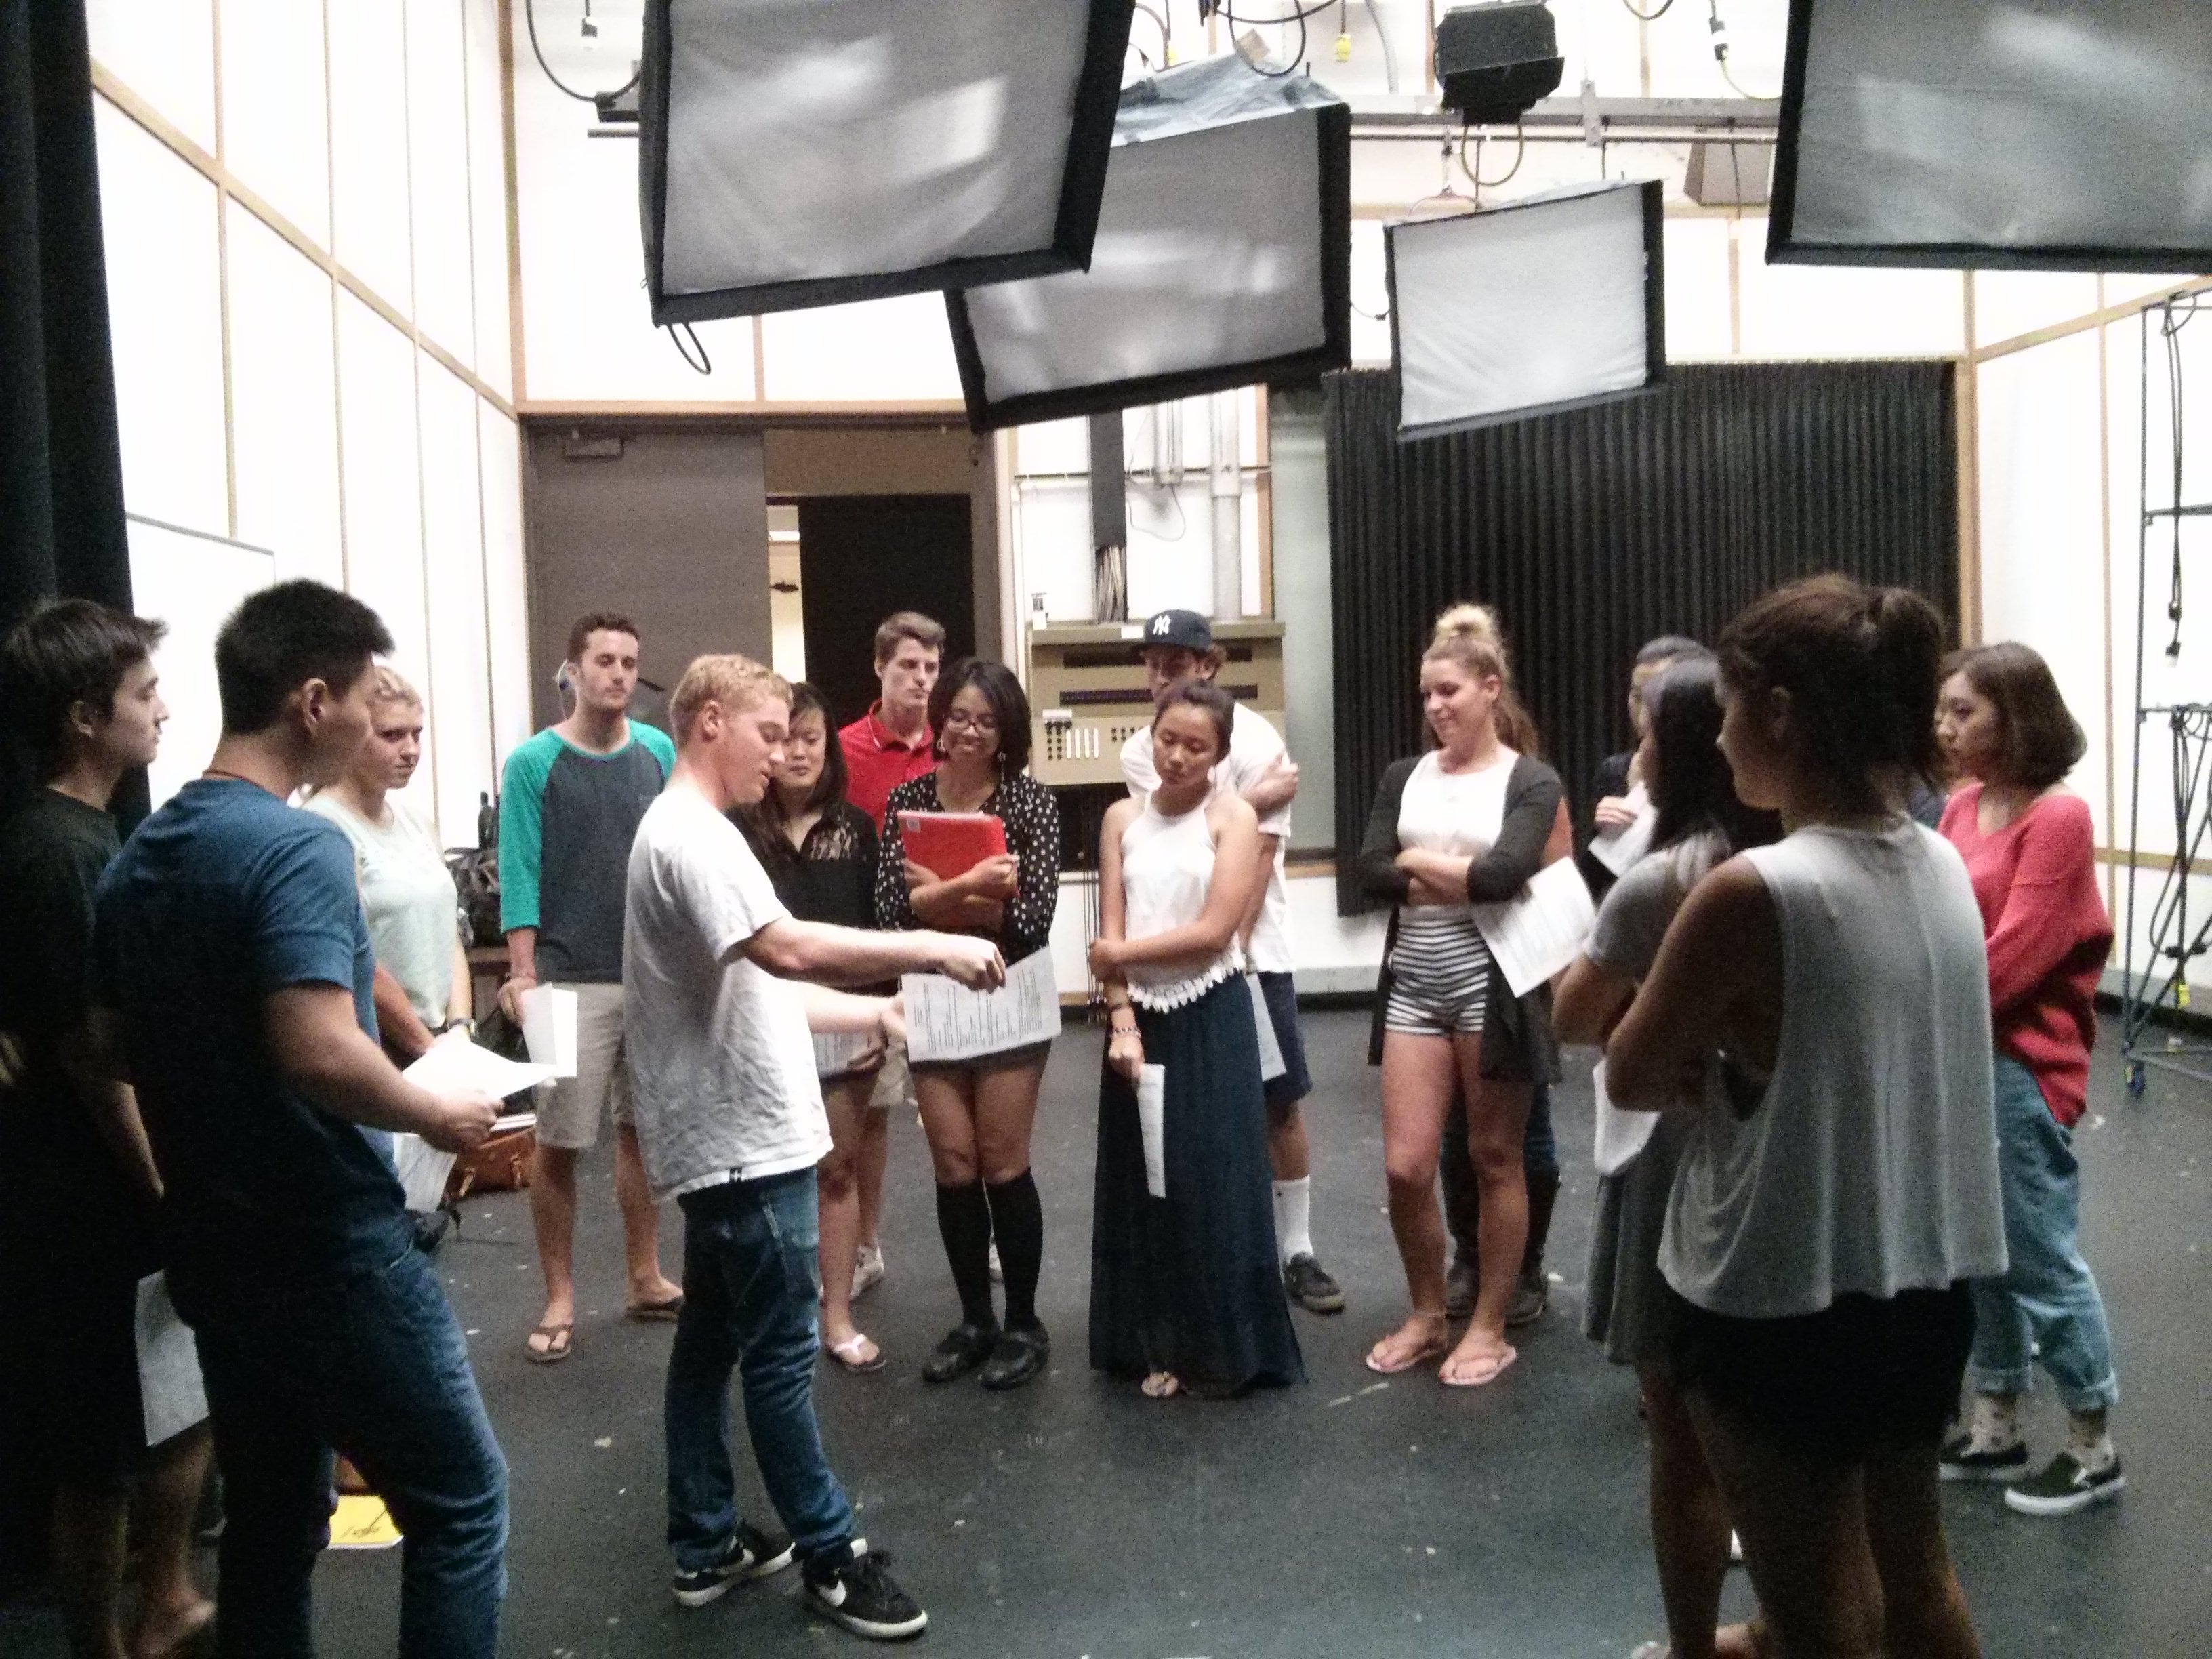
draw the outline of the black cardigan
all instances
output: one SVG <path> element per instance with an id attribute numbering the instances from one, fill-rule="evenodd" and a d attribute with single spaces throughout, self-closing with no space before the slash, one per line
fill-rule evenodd
<path id="1" fill-rule="evenodd" d="M 1489 850 L 1471 860 L 1467 882 L 1468 902 L 1481 904 L 1515 898 L 1540 870 L 1565 791 L 1556 772 L 1540 762 L 1523 754 L 1516 757 L 1508 781 L 1499 835 Z M 1502 975 L 1492 975 L 1482 1047 L 1482 1076 L 1504 1080 L 1550 1081 L 1559 1079 L 1558 1055 L 1549 1022 L 1550 987 L 1540 984 L 1525 997 L 1514 998 Z M 1401 905 L 1411 880 L 1395 863 L 1400 848 L 1398 823 L 1406 784 L 1419 763 L 1418 756 L 1392 763 L 1380 781 L 1356 865 L 1360 887 L 1369 896 Z M 1399 910 L 1393 908 L 1371 1025 L 1370 1064 L 1380 1064 L 1385 1012 L 1392 983 L 1389 959 L 1397 929 Z"/>

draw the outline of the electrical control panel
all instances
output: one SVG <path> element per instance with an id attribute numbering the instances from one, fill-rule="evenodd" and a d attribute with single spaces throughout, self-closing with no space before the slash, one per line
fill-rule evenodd
<path id="1" fill-rule="evenodd" d="M 1031 771 L 1048 787 L 1121 782 L 1121 750 L 1131 734 L 1149 726 L 1153 712 L 1143 663 L 1144 631 L 1140 622 L 1032 626 L 1030 635 L 1030 698 L 1033 712 Z M 1257 619 L 1213 623 L 1215 644 L 1226 658 L 1214 683 L 1282 730 L 1284 726 L 1283 625 L 1278 621 Z"/>

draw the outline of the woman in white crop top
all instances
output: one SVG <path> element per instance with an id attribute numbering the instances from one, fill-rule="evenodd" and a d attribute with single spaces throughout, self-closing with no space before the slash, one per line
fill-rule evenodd
<path id="1" fill-rule="evenodd" d="M 1918 596 L 1827 576 L 1778 589 L 1740 614 L 1721 637 L 1724 750 L 1744 803 L 1780 811 L 1784 839 L 1728 860 L 1692 890 L 1607 1049 L 1610 1093 L 1630 1109 L 1687 1109 L 1695 1121 L 1672 1193 L 1660 1264 L 1674 1296 L 1670 1361 L 1742 1540 L 1750 1574 L 1781 1653 L 1911 1654 L 1917 1659 L 1960 1659 L 1979 1651 L 1944 1541 L 1938 1496 L 1937 1449 L 1957 1405 L 1973 1322 L 1966 1282 L 2004 1266 L 1980 916 L 1956 852 L 1898 810 L 1906 777 L 1932 761 L 1941 619 Z M 1685 1074 L 1703 1078 L 1684 1104 Z"/>
<path id="2" fill-rule="evenodd" d="M 1255 1003 L 1243 979 L 1237 932 L 1261 878 L 1257 821 L 1251 807 L 1232 792 L 1210 797 L 1212 769 L 1226 750 L 1234 706 L 1227 694 L 1201 682 L 1186 682 L 1164 696 L 1152 727 L 1159 786 L 1146 798 L 1118 802 L 1106 814 L 1101 840 L 1101 935 L 1091 949 L 1091 967 L 1105 986 L 1112 1033 L 1101 1079 L 1089 1336 L 1091 1366 L 1111 1376 L 1141 1378 L 1145 1394 L 1161 1399 L 1185 1390 L 1217 1398 L 1304 1378 L 1279 1261 Z M 1146 1107 L 1158 1090 L 1158 1120 L 1146 1122 Z"/>

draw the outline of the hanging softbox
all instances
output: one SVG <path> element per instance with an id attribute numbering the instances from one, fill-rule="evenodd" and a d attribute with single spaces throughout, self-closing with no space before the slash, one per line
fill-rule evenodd
<path id="1" fill-rule="evenodd" d="M 1665 375 L 1662 188 L 1656 179 L 1569 187 L 1461 216 L 1389 224 L 1385 230 L 1393 345 L 1400 385 L 1400 437 L 1412 440 L 1573 408 L 1656 387 Z"/>
<path id="2" fill-rule="evenodd" d="M 2081 270 L 2202 271 L 2212 268 L 2212 15 L 2204 0 L 1792 0 L 1767 253 L 1770 262 Z"/>
<path id="3" fill-rule="evenodd" d="M 970 422 L 977 429 L 1108 411 L 1267 381 L 1309 378 L 1349 362 L 1350 109 L 1306 76 L 1267 78 L 1233 55 L 1174 69 L 1124 88 L 1089 270 L 947 294 L 951 330 Z"/>
<path id="4" fill-rule="evenodd" d="M 1082 269 L 1090 258 L 1133 0 L 650 0 L 646 9 L 640 115 L 641 216 L 648 288 L 655 324 L 769 313 Z"/>

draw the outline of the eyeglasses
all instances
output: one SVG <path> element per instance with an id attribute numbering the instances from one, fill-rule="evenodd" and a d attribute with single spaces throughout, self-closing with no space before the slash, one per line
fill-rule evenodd
<path id="1" fill-rule="evenodd" d="M 947 732 L 962 730 L 971 731 L 979 735 L 993 735 L 998 732 L 998 723 L 994 716 L 989 714 L 970 714 L 965 712 L 956 711 L 948 713 L 944 722 L 944 728 Z"/>

